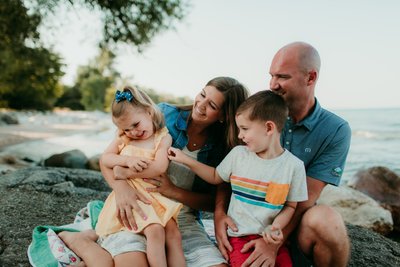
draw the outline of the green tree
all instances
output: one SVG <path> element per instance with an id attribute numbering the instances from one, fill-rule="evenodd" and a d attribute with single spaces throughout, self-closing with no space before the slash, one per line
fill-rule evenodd
<path id="1" fill-rule="evenodd" d="M 100 43 L 100 47 L 107 47 L 120 43 L 131 44 L 140 51 L 148 44 L 155 35 L 161 31 L 172 27 L 172 22 L 183 18 L 185 7 L 184 0 L 68 0 L 61 1 L 57 0 L 7 0 L 0 3 L 0 107 L 50 109 L 56 100 L 62 93 L 62 86 L 58 83 L 63 74 L 61 70 L 62 64 L 59 56 L 41 42 L 38 29 L 44 18 L 51 13 L 55 13 L 60 5 L 66 5 L 75 8 L 85 7 L 96 11 L 100 11 L 103 24 L 103 38 Z M 98 99 L 88 100 L 91 96 L 89 92 L 112 83 L 95 75 L 101 75 L 105 72 L 98 73 L 91 71 L 86 72 L 88 80 L 82 83 L 87 90 L 78 87 L 82 94 L 82 103 L 90 109 L 97 108 L 102 102 Z M 94 95 L 97 96 L 101 93 L 96 91 Z"/>
<path id="2" fill-rule="evenodd" d="M 147 45 L 156 34 L 163 30 L 171 28 L 174 21 L 180 20 L 185 16 L 185 11 L 189 5 L 185 0 L 66 0 L 62 1 L 58 0 L 26 0 L 33 12 L 45 17 L 47 13 L 55 13 L 60 4 L 69 4 L 70 9 L 84 7 L 94 11 L 100 11 L 103 25 L 103 39 L 100 46 L 106 46 L 118 43 L 124 43 L 132 45 L 140 51 Z"/>
<path id="3" fill-rule="evenodd" d="M 105 97 L 107 89 L 111 87 L 120 78 L 120 74 L 113 66 L 115 55 L 107 49 L 103 48 L 98 56 L 86 66 L 83 66 L 78 69 L 78 77 L 75 85 L 81 93 L 81 99 L 80 101 L 86 110 L 104 110 L 105 106 Z"/>
<path id="4" fill-rule="evenodd" d="M 0 2 L 0 93 L 0 107 L 7 107 L 19 109 L 26 108 L 49 109 L 57 98 L 61 93 L 61 87 L 58 82 L 60 78 L 63 74 L 61 70 L 61 61 L 58 55 L 43 47 L 40 42 L 37 28 L 41 21 L 41 17 L 37 15 L 29 13 L 22 1 L 15 0 Z"/>
<path id="5" fill-rule="evenodd" d="M 84 108 L 85 107 L 81 104 L 81 100 L 82 96 L 81 93 L 77 87 L 78 86 L 64 86 L 64 91 L 63 95 L 59 98 L 55 104 L 55 106 L 60 107 L 64 107 L 69 108 L 73 110 L 83 110 Z"/>

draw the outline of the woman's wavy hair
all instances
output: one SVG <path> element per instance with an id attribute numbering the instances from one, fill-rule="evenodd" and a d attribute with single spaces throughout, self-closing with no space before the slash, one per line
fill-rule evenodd
<path id="1" fill-rule="evenodd" d="M 242 143 L 238 137 L 238 130 L 235 123 L 235 116 L 237 108 L 244 102 L 247 98 L 249 94 L 247 88 L 235 79 L 230 77 L 216 77 L 209 81 L 205 86 L 211 86 L 215 87 L 218 91 L 222 93 L 224 97 L 224 103 L 220 110 L 223 112 L 223 121 L 221 122 L 218 121 L 213 124 L 210 129 L 210 134 L 217 136 L 220 141 L 224 142 L 226 153 L 235 146 Z M 184 106 L 179 106 L 179 108 L 186 110 L 192 110 L 193 105 L 188 105 Z"/>

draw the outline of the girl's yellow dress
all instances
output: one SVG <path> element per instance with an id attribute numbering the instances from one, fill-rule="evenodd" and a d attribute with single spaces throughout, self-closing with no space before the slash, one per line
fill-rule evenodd
<path id="1" fill-rule="evenodd" d="M 137 230 L 129 230 L 120 224 L 116 216 L 116 208 L 115 193 L 113 190 L 106 200 L 103 208 L 99 216 L 97 225 L 96 226 L 96 233 L 101 237 L 124 230 L 136 233 L 142 232 L 144 228 L 150 224 L 156 223 L 165 226 L 168 221 L 172 218 L 176 221 L 179 212 L 182 207 L 182 204 L 167 198 L 156 192 L 147 192 L 145 188 L 154 187 L 153 185 L 145 182 L 140 178 L 130 178 L 127 181 L 130 186 L 136 189 L 153 203 L 149 205 L 137 200 L 138 204 L 147 216 L 147 220 L 143 220 L 141 216 L 133 209 L 133 212 L 138 228 Z M 136 147 L 132 145 L 122 145 L 119 150 L 121 155 L 144 157 L 154 160 L 156 152 L 162 138 L 168 134 L 168 130 L 165 127 L 155 133 L 154 149 L 147 149 Z"/>

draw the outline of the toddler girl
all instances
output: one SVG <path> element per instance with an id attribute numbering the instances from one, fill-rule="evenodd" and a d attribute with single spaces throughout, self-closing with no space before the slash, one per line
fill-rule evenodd
<path id="1" fill-rule="evenodd" d="M 129 230 L 121 224 L 121 220 L 125 219 L 123 210 L 117 211 L 114 191 L 107 197 L 96 226 L 96 232 L 99 236 L 99 244 L 114 257 L 122 254 L 133 253 L 130 240 L 131 236 L 140 233 L 146 237 L 147 243 L 147 256 L 150 266 L 185 266 L 185 260 L 182 248 L 180 233 L 177 227 L 176 218 L 183 204 L 168 199 L 159 193 L 149 192 L 145 190 L 154 186 L 143 181 L 143 178 L 150 178 L 158 176 L 165 172 L 169 163 L 166 150 L 171 146 L 172 139 L 164 123 L 163 115 L 147 94 L 135 88 L 125 87 L 122 92 L 117 91 L 112 106 L 112 121 L 118 128 L 118 134 L 102 155 L 100 163 L 104 172 L 114 172 L 115 179 L 122 177 L 118 174 L 124 169 L 118 167 L 128 167 L 138 175 L 125 180 L 130 186 L 135 188 L 145 197 L 151 201 L 151 205 L 137 202 L 147 217 L 143 218 L 134 210 L 136 224 Z M 115 215 L 120 214 L 120 219 Z"/>

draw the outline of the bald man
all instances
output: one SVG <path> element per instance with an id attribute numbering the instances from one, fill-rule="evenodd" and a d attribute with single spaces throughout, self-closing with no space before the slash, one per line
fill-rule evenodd
<path id="1" fill-rule="evenodd" d="M 321 64 L 319 55 L 316 49 L 307 43 L 297 42 L 286 45 L 277 52 L 272 61 L 270 69 L 270 89 L 284 98 L 289 108 L 289 116 L 281 137 L 281 145 L 302 160 L 306 168 L 308 195 L 308 201 L 298 203 L 294 216 L 290 223 L 283 231 L 286 242 L 290 249 L 294 266 L 346 266 L 349 259 L 350 246 L 345 225 L 340 215 L 330 207 L 315 204 L 326 184 L 330 184 L 338 186 L 340 182 L 350 145 L 351 131 L 347 122 L 336 115 L 322 108 L 315 97 L 315 87 L 318 79 Z M 228 257 L 227 250 L 231 250 L 226 233 L 226 228 L 237 229 L 233 219 L 227 216 L 226 211 L 229 201 L 229 195 L 225 186 L 218 189 L 215 213 L 215 227 L 218 246 L 224 257 Z M 248 242 L 243 248 L 243 252 L 254 248 L 254 250 L 243 266 L 274 266 L 277 252 L 281 245 L 267 244 L 262 238 Z"/>

